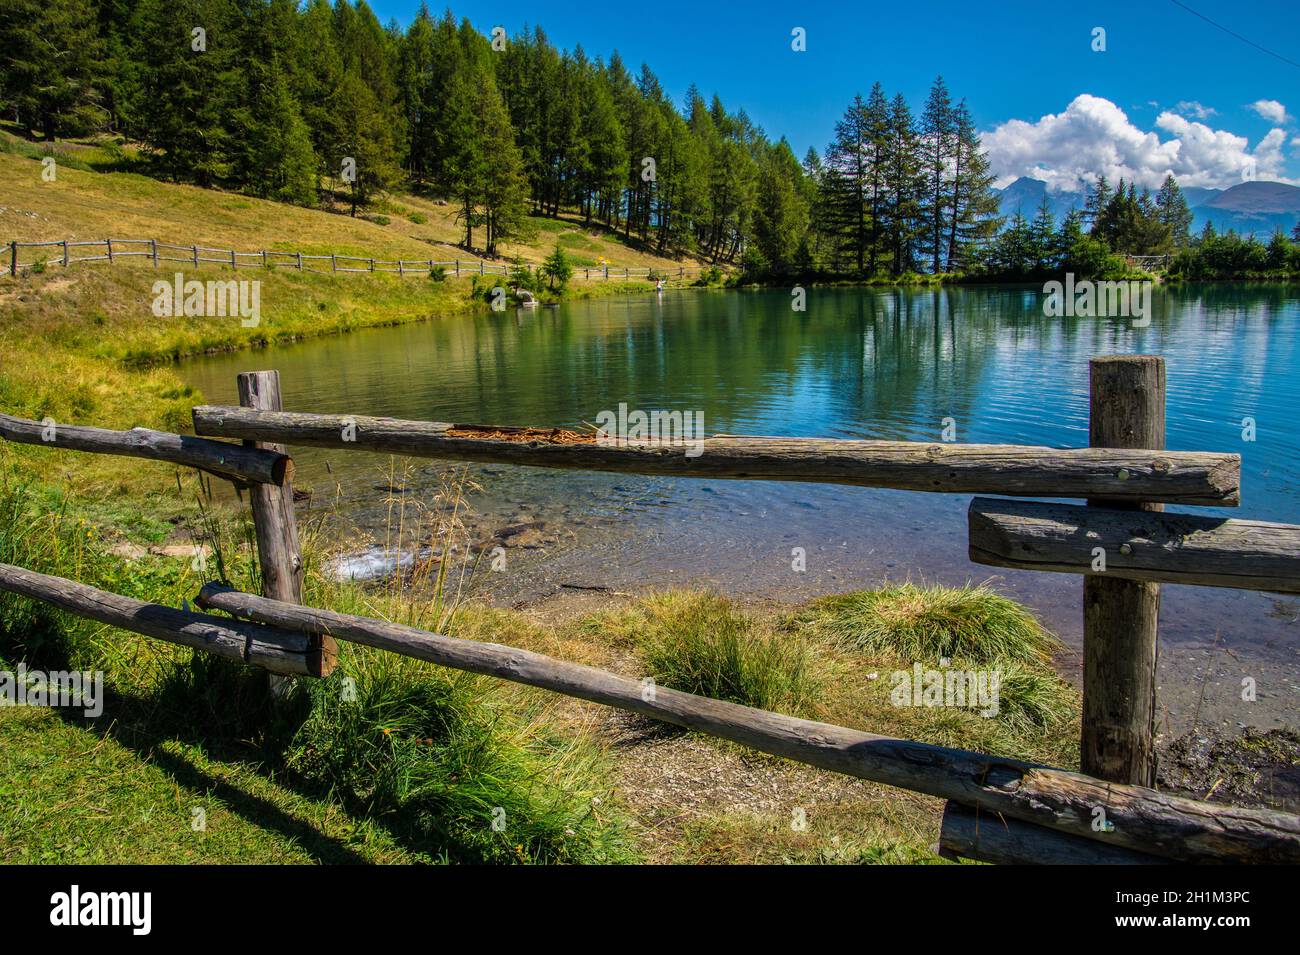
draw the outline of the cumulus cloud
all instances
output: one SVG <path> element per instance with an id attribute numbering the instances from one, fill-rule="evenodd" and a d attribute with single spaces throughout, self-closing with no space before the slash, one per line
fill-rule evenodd
<path id="1" fill-rule="evenodd" d="M 1270 122 L 1281 125 L 1291 122 L 1291 118 L 1287 113 L 1285 106 L 1277 100 L 1260 99 L 1248 105 L 1249 108 Z"/>
<path id="2" fill-rule="evenodd" d="M 1175 106 L 1174 111 L 1188 117 L 1200 120 L 1206 119 L 1217 114 L 1217 110 L 1206 106 L 1197 101 L 1180 101 Z"/>
<path id="3" fill-rule="evenodd" d="M 1035 122 L 1011 120 L 982 135 L 999 187 L 1024 175 L 1047 182 L 1049 191 L 1079 192 L 1101 174 L 1114 184 L 1120 177 L 1141 187 L 1156 189 L 1171 172 L 1183 186 L 1226 188 L 1251 178 L 1287 182 L 1282 148 L 1287 136 L 1281 129 L 1273 129 L 1252 150 L 1247 138 L 1211 127 L 1168 110 L 1158 115 L 1155 126 L 1170 137 L 1162 140 L 1158 132 L 1139 129 L 1119 106 L 1104 98 L 1082 93 L 1062 113 L 1045 115 Z"/>

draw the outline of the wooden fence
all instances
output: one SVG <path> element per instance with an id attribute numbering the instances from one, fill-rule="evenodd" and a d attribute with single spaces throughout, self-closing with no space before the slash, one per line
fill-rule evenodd
<path id="1" fill-rule="evenodd" d="M 1163 254 L 1161 255 L 1125 255 L 1126 263 L 1132 268 L 1148 272 L 1158 272 L 1167 268 L 1171 259 L 1171 255 Z"/>
<path id="2" fill-rule="evenodd" d="M 403 276 L 427 276 L 437 268 L 453 276 L 486 275 L 509 275 L 511 264 L 474 258 L 443 260 L 385 260 L 332 253 L 315 255 L 295 252 L 264 250 L 245 252 L 192 245 L 177 245 L 153 239 L 110 239 L 79 241 L 64 240 L 29 243 L 9 242 L 9 275 L 16 276 L 20 269 L 30 269 L 36 264 L 68 266 L 81 263 L 116 261 L 134 258 L 147 258 L 155 268 L 165 262 L 184 263 L 196 268 L 203 264 L 214 264 L 233 268 L 282 268 L 321 273 L 385 273 Z M 574 266 L 573 275 L 584 280 L 681 279 L 698 276 L 707 269 L 701 266 L 633 267 L 604 264 L 599 266 Z M 19 251 L 24 249 L 49 249 L 49 256 L 38 253 L 25 261 Z"/>
<path id="3" fill-rule="evenodd" d="M 938 848 L 942 853 L 996 862 L 1300 862 L 1300 816 L 1264 809 L 1213 805 L 1154 790 L 1155 650 L 1160 581 L 1300 593 L 1300 527 L 1160 512 L 1164 503 L 1238 505 L 1240 460 L 1235 454 L 1164 451 L 1164 365 L 1158 357 L 1094 358 L 1091 367 L 1091 447 L 1084 449 L 714 436 L 697 457 L 656 441 L 608 445 L 558 432 L 281 411 L 277 372 L 240 374 L 240 407 L 195 407 L 196 437 L 42 424 L 0 415 L 0 438 L 101 453 L 129 454 L 198 468 L 253 488 L 253 513 L 264 591 L 259 596 L 208 583 L 195 603 L 231 617 L 158 607 L 17 567 L 0 565 L 0 588 L 133 632 L 192 646 L 289 676 L 328 677 L 343 640 L 636 712 L 806 764 L 947 799 Z M 1088 499 L 1085 505 L 976 497 L 969 508 L 970 557 L 979 563 L 1084 574 L 1085 650 L 1080 773 L 805 720 L 663 688 L 648 693 L 639 681 L 517 648 L 454 638 L 388 622 L 301 606 L 301 566 L 292 503 L 292 467 L 283 443 L 521 465 L 721 478 L 804 481 L 940 492 Z"/>

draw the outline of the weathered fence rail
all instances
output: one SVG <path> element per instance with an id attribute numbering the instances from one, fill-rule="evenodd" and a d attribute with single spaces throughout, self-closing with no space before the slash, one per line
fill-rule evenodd
<path id="1" fill-rule="evenodd" d="M 277 674 L 311 676 L 310 638 L 301 633 L 273 630 L 266 627 L 149 603 L 100 590 L 83 584 L 0 563 L 0 590 L 38 600 L 85 618 L 168 642 L 206 651 L 221 657 L 253 664 Z"/>
<path id="2" fill-rule="evenodd" d="M 0 435 L 15 441 L 171 461 L 251 484 L 263 596 L 208 583 L 196 598 L 199 606 L 232 614 L 232 620 L 152 605 L 0 564 L 0 588 L 118 627 L 254 664 L 278 674 L 326 677 L 335 665 L 337 639 L 618 707 L 832 771 L 947 798 L 938 851 L 998 862 L 1300 862 L 1300 816 L 1268 810 L 1216 805 L 1161 793 L 1151 787 L 1158 580 L 1296 592 L 1300 527 L 1160 513 L 1161 502 L 1224 506 L 1240 503 L 1238 455 L 1164 451 L 1163 364 L 1157 359 L 1128 357 L 1093 359 L 1091 448 L 1075 449 L 719 436 L 702 439 L 690 456 L 680 444 L 641 442 L 607 445 L 578 433 L 282 412 L 276 372 L 244 373 L 238 381 L 242 407 L 195 407 L 194 423 L 202 438 L 59 425 L 48 442 L 39 423 L 0 415 Z M 301 566 L 292 503 L 292 466 L 281 443 L 535 466 L 745 479 L 825 482 L 931 491 L 1088 498 L 1088 506 L 976 497 L 969 511 L 972 560 L 1000 565 L 1086 574 L 1083 774 L 790 717 L 660 687 L 648 695 L 639 681 L 512 647 L 454 638 L 383 621 L 301 606 Z M 1094 569 L 1096 546 L 1106 555 L 1105 572 Z M 242 439 L 242 448 L 208 438 Z"/>
<path id="3" fill-rule="evenodd" d="M 949 799 L 945 806 L 936 848 L 939 854 L 949 858 L 966 857 L 997 864 L 1022 864 L 1031 859 L 1040 864 L 1161 865 L 1174 860 L 1093 840 L 1031 823 L 1000 813 L 989 813 Z"/>
<path id="4" fill-rule="evenodd" d="M 233 268 L 282 268 L 321 273 L 383 273 L 404 276 L 425 276 L 439 268 L 453 275 L 508 275 L 512 267 L 510 263 L 489 261 L 473 257 L 446 259 L 409 259 L 387 260 L 336 253 L 309 254 L 298 251 L 257 250 L 245 251 L 168 243 L 155 239 L 108 238 L 100 240 L 79 241 L 9 242 L 9 274 L 15 277 L 21 269 L 29 269 L 38 264 L 68 266 L 81 263 L 108 262 L 131 258 L 148 258 L 156 268 L 160 263 L 213 264 Z M 575 266 L 572 275 L 590 281 L 660 277 L 666 279 L 696 277 L 709 268 L 705 266 L 616 266 L 607 264 L 593 267 Z M 23 262 L 20 249 L 50 249 L 60 253 L 54 258 L 35 257 Z M 89 255 L 73 255 L 74 250 L 103 250 Z"/>
<path id="5" fill-rule="evenodd" d="M 195 468 L 241 483 L 281 485 L 292 478 L 293 461 L 285 454 L 248 448 L 224 442 L 139 428 L 123 431 L 115 431 L 86 426 L 61 424 L 51 420 L 38 422 L 0 413 L 0 439 L 20 443 L 113 455 L 139 457 Z"/>
<path id="6" fill-rule="evenodd" d="M 1188 514 L 1127 511 L 1044 502 L 974 498 L 969 509 L 969 554 L 972 561 L 1000 567 L 1096 575 L 1115 578 L 1300 594 L 1300 526 Z"/>
<path id="7" fill-rule="evenodd" d="M 827 483 L 947 493 L 997 493 L 1032 496 L 1085 497 L 1104 495 L 1114 498 L 1228 506 L 1239 504 L 1239 455 L 1196 452 L 1157 452 L 1092 448 L 1063 450 L 1041 447 L 730 436 L 708 436 L 689 448 L 679 443 L 634 442 L 599 444 L 594 436 L 580 444 L 551 440 L 537 429 L 467 425 L 351 415 L 259 411 L 226 406 L 200 406 L 193 409 L 194 431 L 205 436 L 250 439 L 320 447 L 359 449 L 414 456 L 547 467 L 680 476 Z"/>

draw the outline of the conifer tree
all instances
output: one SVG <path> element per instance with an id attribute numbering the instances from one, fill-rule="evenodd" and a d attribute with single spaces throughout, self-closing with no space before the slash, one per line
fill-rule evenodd
<path id="1" fill-rule="evenodd" d="M 837 258 L 839 263 L 850 262 L 859 274 L 866 273 L 868 265 L 871 173 L 869 140 L 870 130 L 865 102 L 859 94 L 853 100 L 836 126 L 834 140 L 827 150 L 825 159 L 826 173 L 828 224 L 838 240 Z"/>
<path id="2" fill-rule="evenodd" d="M 954 110 L 953 169 L 951 211 L 946 257 L 948 269 L 961 268 L 974 258 L 976 253 L 996 232 L 1001 223 L 998 201 L 992 190 L 994 178 L 990 172 L 988 159 L 980 144 L 978 132 L 963 99 Z"/>
<path id="3" fill-rule="evenodd" d="M 1156 197 L 1159 221 L 1169 228 L 1174 246 L 1178 248 L 1186 248 L 1190 239 L 1190 229 L 1193 217 L 1184 195 L 1175 178 L 1170 173 L 1165 179 Z"/>
<path id="4" fill-rule="evenodd" d="M 1112 197 L 1112 190 L 1105 176 L 1099 174 L 1096 178 L 1094 185 L 1086 191 L 1083 219 L 1091 231 L 1096 229 L 1098 219 L 1109 204 Z"/>
<path id="5" fill-rule="evenodd" d="M 950 95 L 941 75 L 934 81 L 921 116 L 922 168 L 927 182 L 923 209 L 926 222 L 925 242 L 931 258 L 931 271 L 936 274 L 943 271 L 949 217 L 951 213 L 951 192 L 947 171 L 955 150 L 956 124 Z"/>
<path id="6" fill-rule="evenodd" d="M 897 94 L 891 103 L 885 167 L 885 183 L 889 200 L 885 215 L 885 233 L 890 256 L 892 274 L 898 275 L 915 269 L 915 250 L 923 229 L 922 214 L 922 198 L 926 183 L 921 163 L 919 137 L 910 108 L 902 94 Z"/>
<path id="7" fill-rule="evenodd" d="M 243 79 L 239 66 L 242 35 L 238 13 L 231 0 L 142 0 L 136 54 L 142 66 L 139 106 L 135 111 L 140 127 L 137 132 L 160 172 L 173 179 L 211 186 L 226 178 L 230 167 L 230 125 Z"/>
<path id="8" fill-rule="evenodd" d="M 793 271 L 800 248 L 808 227 L 809 210 L 799 185 L 802 174 L 797 161 L 787 142 L 783 139 L 768 149 L 759 173 L 758 197 L 754 222 L 754 244 L 772 271 L 783 274 Z"/>
<path id="9" fill-rule="evenodd" d="M 105 50 L 100 40 L 93 10 L 87 0 L 6 0 L 0 11 L 0 46 L 5 66 L 0 72 L 0 99 L 9 104 L 30 136 L 38 132 L 49 142 L 63 135 L 86 133 L 101 126 L 107 115 L 101 106 Z"/>

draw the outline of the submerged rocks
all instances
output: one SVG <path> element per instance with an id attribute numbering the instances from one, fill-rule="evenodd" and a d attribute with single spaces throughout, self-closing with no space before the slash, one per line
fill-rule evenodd
<path id="1" fill-rule="evenodd" d="M 543 550 L 575 536 L 572 530 L 558 523 L 536 520 L 525 520 L 511 523 L 494 529 L 488 524 L 471 524 L 466 527 L 463 542 L 451 544 L 450 551 L 453 560 L 472 560 L 496 547 L 526 550 Z M 333 579 L 363 581 L 384 579 L 398 572 L 406 573 L 416 565 L 416 561 L 437 563 L 443 559 L 440 541 L 437 546 L 421 548 L 418 554 L 408 551 L 398 558 L 381 547 L 373 547 L 337 556 L 326 564 L 325 570 Z"/>

